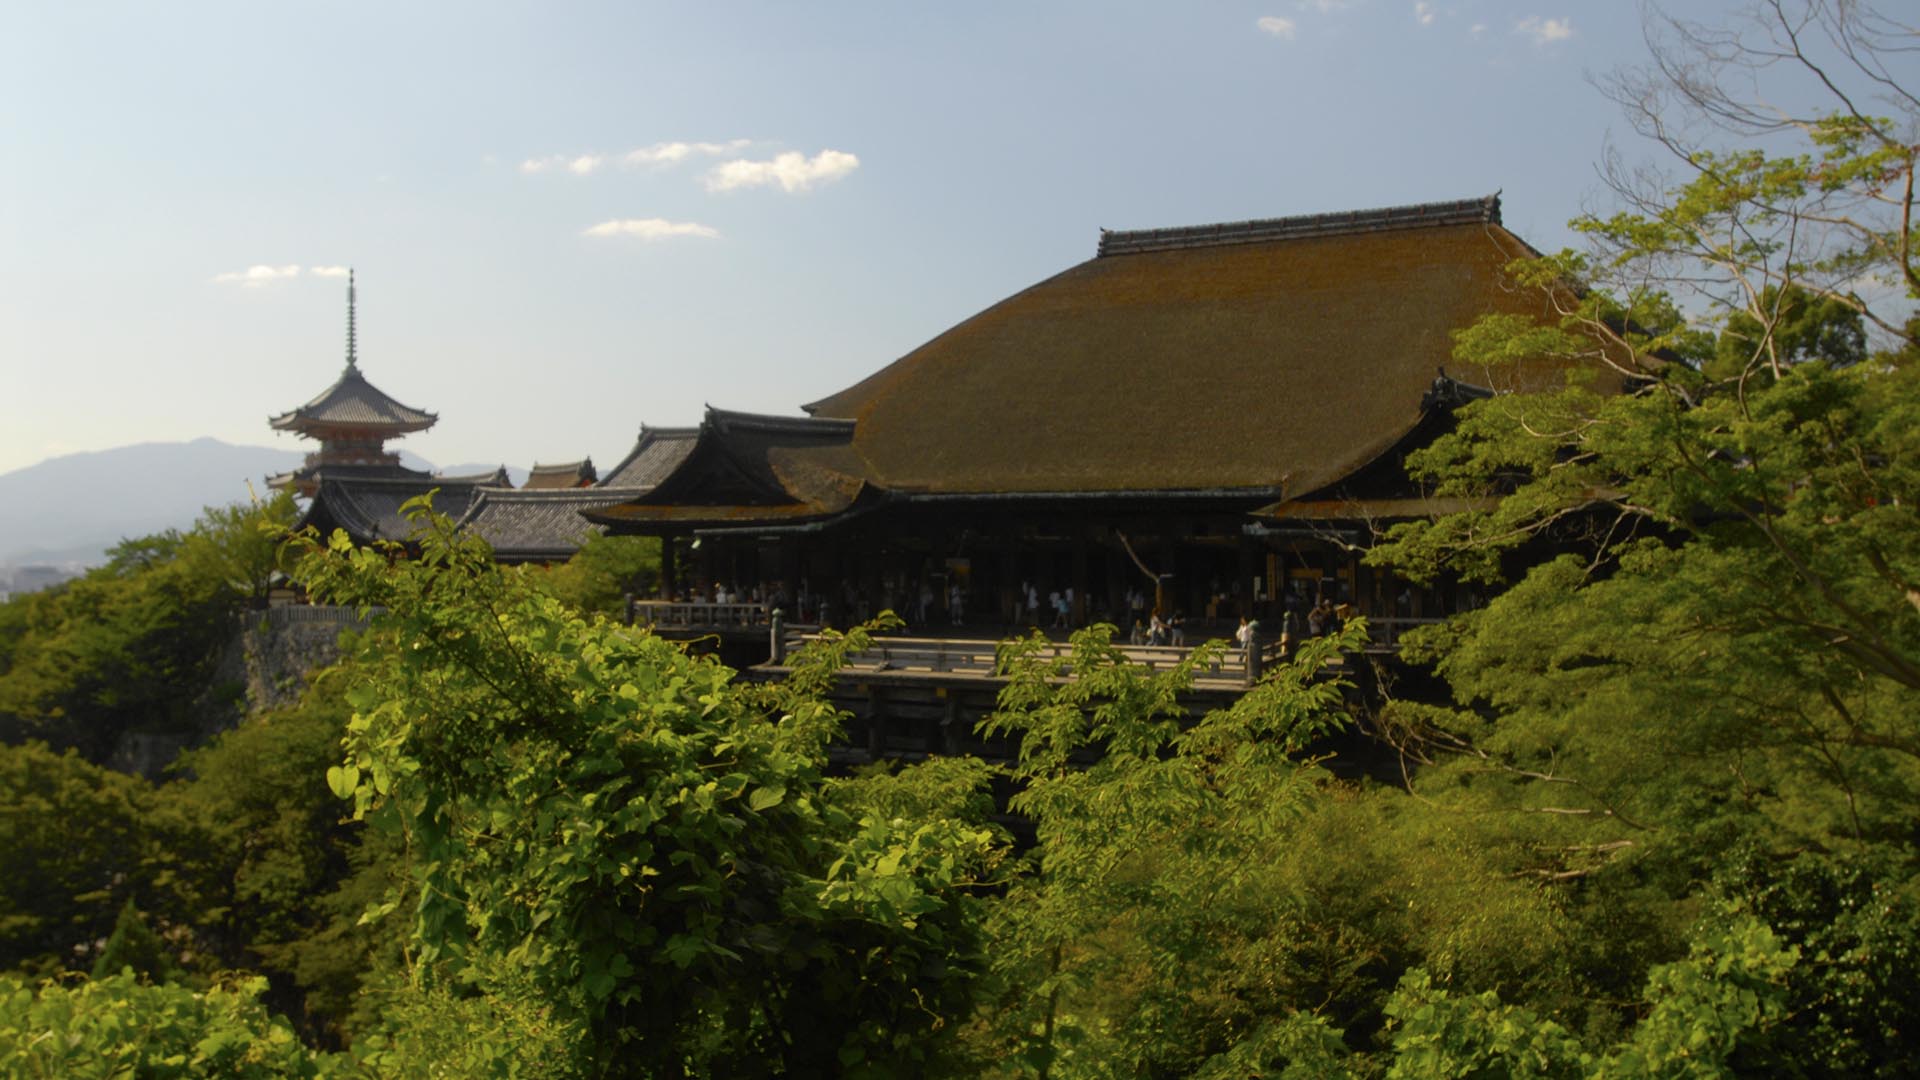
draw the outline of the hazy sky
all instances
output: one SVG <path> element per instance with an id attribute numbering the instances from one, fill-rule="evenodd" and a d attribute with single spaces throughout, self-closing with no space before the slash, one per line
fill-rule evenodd
<path id="1" fill-rule="evenodd" d="M 200 436 L 295 448 L 265 420 L 312 397 L 338 374 L 344 351 L 345 266 L 359 271 L 361 367 L 378 387 L 442 420 L 403 445 L 436 463 L 619 460 L 640 426 L 695 423 L 705 405 L 784 414 L 850 384 L 992 302 L 1092 256 L 1099 228 L 1157 227 L 1453 199 L 1503 190 L 1506 225 L 1544 250 L 1572 242 L 1563 224 L 1599 192 L 1594 163 L 1611 133 L 1631 153 L 1645 153 L 1586 77 L 1643 57 L 1638 10 L 1630 3 L 1362 0 L 1254 3 L 642 4 L 354 3 L 17 3 L 0 4 L 0 472 L 73 451 Z M 1719 2 L 1682 5 L 1708 18 Z"/>

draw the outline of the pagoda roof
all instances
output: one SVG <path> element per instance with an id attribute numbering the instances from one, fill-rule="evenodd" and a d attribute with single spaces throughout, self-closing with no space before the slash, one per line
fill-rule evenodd
<path id="1" fill-rule="evenodd" d="M 372 385 L 351 361 L 337 380 L 319 395 L 304 405 L 269 419 L 273 429 L 303 432 L 348 428 L 398 434 L 427 430 L 437 421 L 437 415 L 402 404 Z"/>
<path id="2" fill-rule="evenodd" d="M 457 523 L 461 530 L 481 537 L 492 547 L 498 562 L 559 562 L 572 556 L 591 537 L 605 530 L 582 516 L 582 511 L 598 509 L 644 493 L 636 490 L 609 488 L 532 489 L 506 490 L 481 488 Z"/>
<path id="3" fill-rule="evenodd" d="M 590 457 L 579 461 L 556 464 L 541 464 L 536 462 L 531 468 L 522 489 L 560 489 L 584 487 L 593 484 L 598 478 Z"/>
<path id="4" fill-rule="evenodd" d="M 1433 373 L 1443 367 L 1496 391 L 1560 383 L 1558 367 L 1469 368 L 1452 359 L 1452 332 L 1491 312 L 1547 314 L 1543 299 L 1507 287 L 1502 267 L 1535 251 L 1501 227 L 1499 196 L 1338 214 L 1103 234 L 1095 257 L 986 308 L 854 386 L 805 407 L 810 415 L 854 423 L 849 472 L 870 485 L 901 495 L 1241 491 L 1293 498 L 1323 487 L 1374 460 L 1419 424 Z"/>

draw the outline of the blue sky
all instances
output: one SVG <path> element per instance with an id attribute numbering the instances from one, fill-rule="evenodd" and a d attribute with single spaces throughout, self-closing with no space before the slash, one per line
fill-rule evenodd
<path id="1" fill-rule="evenodd" d="M 1639 10 L 1630 3 L 1360 0 L 1195 3 L 741 4 L 18 3 L 0 6 L 0 472 L 66 452 L 209 435 L 234 443 L 298 446 L 265 423 L 335 378 L 343 357 L 345 266 L 359 271 L 361 367 L 379 387 L 442 420 L 404 445 L 438 463 L 618 460 L 640 426 L 694 423 L 705 405 L 785 413 L 854 382 L 986 305 L 1093 255 L 1098 229 L 1157 227 L 1453 199 L 1504 189 L 1506 225 L 1544 250 L 1573 242 L 1563 223 L 1602 196 L 1593 165 L 1612 136 L 1630 155 L 1647 153 L 1585 76 L 1643 58 Z M 1684 7 L 1709 19 L 1718 3 Z"/>

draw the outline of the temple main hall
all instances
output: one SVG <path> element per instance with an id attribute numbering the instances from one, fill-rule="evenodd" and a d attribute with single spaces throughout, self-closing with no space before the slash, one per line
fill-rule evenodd
<path id="1" fill-rule="evenodd" d="M 596 532 L 659 537 L 664 545 L 660 600 L 784 604 L 789 618 L 845 624 L 890 608 L 922 626 L 1008 627 L 1053 621 L 1132 623 L 1153 611 L 1211 630 L 1245 617 L 1273 620 L 1326 599 L 1385 623 L 1433 619 L 1477 599 L 1455 586 L 1413 590 L 1360 562 L 1376 532 L 1392 522 L 1461 508 L 1432 499 L 1406 476 L 1404 456 L 1450 428 L 1453 408 L 1469 400 L 1562 381 L 1565 371 L 1548 363 L 1470 369 L 1453 358 L 1452 332 L 1489 313 L 1544 314 L 1545 299 L 1510 287 L 1502 267 L 1537 252 L 1502 226 L 1498 196 L 1384 209 L 1100 234 L 1091 258 L 1005 298 L 860 381 L 778 417 L 710 408 L 697 427 L 642 427 L 631 453 L 603 476 L 585 462 L 536 469 L 537 482 L 514 490 L 504 474 L 442 478 L 404 469 L 383 443 L 435 420 L 374 390 L 357 368 L 350 313 L 347 372 L 316 400 L 271 422 L 321 443 L 304 467 L 284 479 L 310 497 L 307 521 L 363 540 L 405 540 L 399 504 L 435 488 L 437 507 L 492 543 L 502 561 L 557 562 Z"/>

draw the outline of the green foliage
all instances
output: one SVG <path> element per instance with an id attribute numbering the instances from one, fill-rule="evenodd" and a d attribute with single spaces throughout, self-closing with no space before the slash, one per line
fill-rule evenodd
<path id="1" fill-rule="evenodd" d="M 523 969 L 526 988 L 562 1028 L 586 1037 L 593 1062 L 637 1072 L 911 1074 L 964 1001 L 978 956 L 976 903 L 967 890 L 996 857 L 992 832 L 954 820 L 855 819 L 826 798 L 821 770 L 837 717 L 797 679 L 783 687 L 735 688 L 730 670 L 644 633 L 581 618 L 492 565 L 484 550 L 420 507 L 419 561 L 399 563 L 337 537 L 304 560 L 299 571 L 314 593 L 339 603 L 383 606 L 396 648 L 364 648 L 358 656 L 345 762 L 328 770 L 329 785 L 375 827 L 403 835 L 418 897 L 412 921 L 417 984 L 449 988 L 462 982 L 491 997 L 517 1001 L 498 973 Z M 838 652 L 861 644 L 859 632 L 838 643 Z"/>
<path id="2" fill-rule="evenodd" d="M 92 977 L 97 980 L 126 971 L 152 982 L 169 982 L 179 975 L 179 966 L 165 945 L 149 926 L 130 897 L 118 916 L 113 931 L 95 961 L 92 970 Z"/>
<path id="3" fill-rule="evenodd" d="M 76 747 L 96 762 L 105 762 L 121 735 L 129 731 L 191 733 L 204 725 L 200 702 L 209 689 L 214 664 L 233 631 L 233 613 L 263 600 L 277 557 L 273 532 L 290 522 L 296 509 L 288 495 L 261 506 L 209 509 L 192 530 L 127 541 L 112 551 L 110 562 L 79 579 L 10 602 L 0 620 L 0 741 L 39 739 L 57 747 Z"/>
<path id="4" fill-rule="evenodd" d="M 138 779 L 92 766 L 72 751 L 58 755 L 42 744 L 0 747 L 0 969 L 53 973 L 71 966 L 89 967 L 93 943 L 110 935 L 123 901 L 129 902 L 146 881 L 143 863 L 150 846 L 143 824 L 152 803 L 148 785 Z"/>
<path id="5" fill-rule="evenodd" d="M 565 1080 L 594 1074 L 592 1063 L 581 1056 L 590 1044 L 579 1029 L 579 1021 L 559 1018 L 557 1009 L 545 1003 L 523 976 L 503 966 L 483 980 L 491 990 L 483 995 L 446 986 L 411 988 L 401 984 L 372 991 L 379 1013 L 378 1027 L 354 1044 L 353 1056 L 366 1073 L 388 1080 Z"/>
<path id="6" fill-rule="evenodd" d="M 245 1080 L 349 1076 L 345 1061 L 308 1050 L 285 1024 L 272 1017 L 258 1000 L 264 980 L 245 980 L 233 986 L 195 992 L 182 986 L 146 984 L 127 974 L 67 986 L 52 982 L 35 988 L 12 976 L 0 975 L 0 1076 L 81 1080 L 134 1077 L 162 1080 L 206 1077 Z"/>
<path id="7" fill-rule="evenodd" d="M 1735 1075 L 1732 1060 L 1745 1046 L 1764 1043 L 1785 1016 L 1787 976 L 1797 961 L 1797 950 L 1782 945 L 1765 925 L 1751 920 L 1707 927 L 1685 960 L 1655 968 L 1647 982 L 1647 1014 L 1626 1039 L 1603 1054 L 1590 1053 L 1568 1030 L 1524 1007 L 1504 1005 L 1494 991 L 1462 997 L 1434 986 L 1426 971 L 1409 971 L 1386 1010 L 1393 1019 L 1391 1079 L 1398 1080 L 1439 1077 L 1529 1078 L 1618 1077 L 1719 1077 Z"/>
<path id="8" fill-rule="evenodd" d="M 657 537 L 595 535 L 589 537 L 579 551 L 564 564 L 550 569 L 532 572 L 532 581 L 539 588 L 583 615 L 599 614 L 614 618 L 623 617 L 626 595 L 647 595 L 658 584 L 661 546 Z"/>
<path id="9" fill-rule="evenodd" d="M 1791 973 L 1783 1019 L 1769 1043 L 1742 1048 L 1734 1064 L 1748 1074 L 1898 1077 L 1920 1074 L 1920 1051 L 1909 1036 L 1913 1016 L 1920 1015 L 1920 911 L 1912 868 L 1881 855 L 1805 853 L 1781 859 L 1752 848 L 1734 854 L 1716 882 L 1731 910 L 1765 921 L 1784 943 L 1798 949 L 1800 960 Z"/>
<path id="10" fill-rule="evenodd" d="M 1314 640 L 1242 699 L 1189 725 L 1178 695 L 1221 649 L 1209 644 L 1172 669 L 1148 673 L 1112 644 L 1109 625 L 1077 633 L 1070 655 L 1047 660 L 1040 636 L 1007 643 L 1001 660 L 1009 679 L 985 731 L 1019 738 L 1015 808 L 1034 821 L 1038 840 L 1028 868 L 994 905 L 995 995 L 975 1037 L 976 1052 L 1005 1075 L 1131 1075 L 1229 1068 L 1227 1062 L 1274 1062 L 1292 1050 L 1318 1061 L 1325 1042 L 1286 1017 L 1328 1004 L 1282 968 L 1308 942 L 1269 873 L 1321 797 L 1326 775 L 1296 758 L 1311 741 L 1343 724 L 1339 682 L 1325 670 L 1339 650 L 1356 648 L 1364 631 L 1358 620 L 1339 636 Z"/>
<path id="11" fill-rule="evenodd" d="M 265 972 L 275 979 L 268 1002 L 298 1021 L 304 1032 L 344 1038 L 359 989 L 370 974 L 398 962 L 400 932 L 392 922 L 360 925 L 361 913 L 405 876 L 394 839 L 346 821 L 324 775 L 337 761 L 350 709 L 343 694 L 351 673 L 337 669 L 317 675 L 297 705 L 260 714 L 182 757 L 176 768 L 186 777 L 158 789 L 153 823 L 163 843 L 164 897 L 174 908 L 173 918 L 194 924 L 200 949 L 211 963 Z"/>

